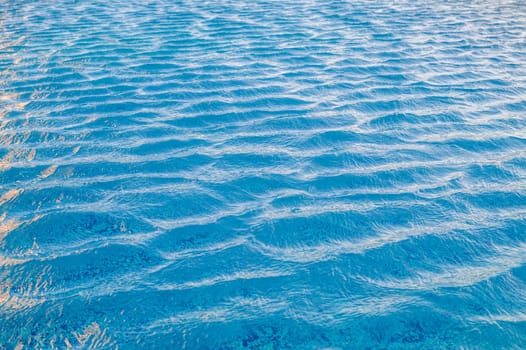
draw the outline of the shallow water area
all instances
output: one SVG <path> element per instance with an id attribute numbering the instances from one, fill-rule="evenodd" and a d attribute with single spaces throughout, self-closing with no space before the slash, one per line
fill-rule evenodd
<path id="1" fill-rule="evenodd" d="M 86 0 L 0 1 L 0 349 L 166 349 L 526 349 L 526 7 L 523 1 L 492 2 L 259 0 L 251 1 Z"/>

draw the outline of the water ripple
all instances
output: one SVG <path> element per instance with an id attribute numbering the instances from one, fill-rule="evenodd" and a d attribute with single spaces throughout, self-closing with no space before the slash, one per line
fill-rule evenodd
<path id="1" fill-rule="evenodd" d="M 455 348 L 526 349 L 526 60 L 526 8 L 521 1 L 477 2 L 416 1 L 386 2 L 238 0 L 204 1 L 13 0 L 0 5 L 0 349 L 122 348 L 257 349 L 384 348 L 445 349 Z"/>

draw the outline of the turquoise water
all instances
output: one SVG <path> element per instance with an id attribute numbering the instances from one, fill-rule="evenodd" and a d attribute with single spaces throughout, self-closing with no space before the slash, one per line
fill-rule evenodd
<path id="1" fill-rule="evenodd" d="M 455 2 L 437 1 L 367 2 L 299 0 L 211 1 L 169 0 L 50 0 L 34 1 L 0 0 L 0 349 L 451 349 L 526 349 L 526 4 L 522 1 Z"/>

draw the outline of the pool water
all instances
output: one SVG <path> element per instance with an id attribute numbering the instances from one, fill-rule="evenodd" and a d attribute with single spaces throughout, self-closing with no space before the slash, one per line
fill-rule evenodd
<path id="1" fill-rule="evenodd" d="M 480 349 L 526 349 L 526 4 L 522 1 L 457 1 L 179 0 L 1 0 L 0 11 L 0 349 Z"/>

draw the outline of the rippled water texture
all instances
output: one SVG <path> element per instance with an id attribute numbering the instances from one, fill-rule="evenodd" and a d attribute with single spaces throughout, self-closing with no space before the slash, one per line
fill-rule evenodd
<path id="1" fill-rule="evenodd" d="M 34 1 L 0 0 L 0 348 L 241 349 L 399 348 L 418 349 L 526 349 L 526 2 L 499 2 L 392 1 L 240 0 L 197 1 L 183 0 L 52 0 Z"/>

